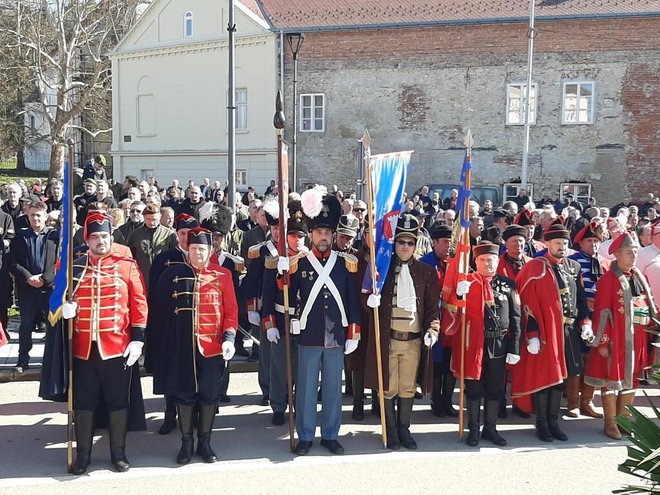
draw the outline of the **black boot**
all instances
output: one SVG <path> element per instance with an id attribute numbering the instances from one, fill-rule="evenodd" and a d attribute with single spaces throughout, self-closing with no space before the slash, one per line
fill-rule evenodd
<path id="1" fill-rule="evenodd" d="M 448 372 L 443 375 L 442 396 L 441 403 L 446 415 L 449 417 L 458 417 L 458 412 L 454 408 L 452 404 L 452 400 L 455 386 L 456 382 L 456 379 L 451 372 Z"/>
<path id="2" fill-rule="evenodd" d="M 468 417 L 468 428 L 469 432 L 466 440 L 466 444 L 471 447 L 475 447 L 478 446 L 479 440 L 480 414 L 481 398 L 476 399 L 467 399 L 466 401 Z"/>
<path id="3" fill-rule="evenodd" d="M 94 420 L 94 411 L 76 410 L 75 413 L 75 422 L 74 422 L 76 442 L 76 459 L 71 468 L 71 474 L 78 475 L 84 474 L 89 466 L 93 442 Z"/>
<path id="4" fill-rule="evenodd" d="M 375 416 L 380 418 L 380 404 L 379 400 L 378 391 L 372 389 L 372 398 L 371 413 Z"/>
<path id="5" fill-rule="evenodd" d="M 116 411 L 110 412 L 109 417 L 108 427 L 111 456 L 111 461 L 117 472 L 125 472 L 129 470 L 130 465 L 125 453 L 125 446 L 128 423 L 128 408 Z"/>
<path id="6" fill-rule="evenodd" d="M 497 417 L 503 419 L 507 418 L 508 414 L 507 409 L 507 405 L 506 396 L 499 401 L 498 402 L 498 408 Z"/>
<path id="7" fill-rule="evenodd" d="M 157 434 L 164 435 L 168 434 L 177 426 L 176 413 L 176 408 L 175 403 L 173 398 L 169 396 L 165 396 L 166 409 L 165 410 L 164 421 L 159 430 Z"/>
<path id="8" fill-rule="evenodd" d="M 548 425 L 550 433 L 554 439 L 561 441 L 568 441 L 568 436 L 559 428 L 558 421 L 560 413 L 560 406 L 562 395 L 562 390 L 558 390 L 552 387 L 549 391 Z"/>
<path id="9" fill-rule="evenodd" d="M 352 371 L 352 385 L 353 403 L 352 420 L 361 421 L 364 419 L 364 373 L 359 371 Z"/>
<path id="10" fill-rule="evenodd" d="M 178 464 L 184 465 L 190 463 L 193 453 L 194 448 L 193 429 L 193 423 L 194 407 L 187 405 L 177 405 L 179 424 L 182 435 L 181 440 L 182 442 L 181 447 L 176 459 Z"/>
<path id="11" fill-rule="evenodd" d="M 397 428 L 397 423 L 395 407 L 395 399 L 384 399 L 385 415 L 386 426 L 387 442 L 387 448 L 391 450 L 399 450 L 400 446 Z"/>
<path id="12" fill-rule="evenodd" d="M 399 398 L 398 401 L 397 411 L 398 415 L 398 435 L 400 444 L 407 449 L 412 450 L 418 449 L 415 441 L 412 437 L 409 430 L 411 423 L 411 418 L 414 398 Z"/>
<path id="13" fill-rule="evenodd" d="M 354 392 L 353 385 L 353 372 L 349 370 L 350 369 L 346 366 L 344 367 L 345 383 L 345 395 L 349 396 L 353 396 Z"/>
<path id="14" fill-rule="evenodd" d="M 533 399 L 536 416 L 536 434 L 539 439 L 545 442 L 553 442 L 553 437 L 549 429 L 548 422 L 548 412 L 549 390 L 545 389 L 532 395 Z"/>
<path id="15" fill-rule="evenodd" d="M 499 405 L 503 402 L 498 400 L 485 400 L 484 421 L 484 427 L 482 433 L 482 438 L 490 440 L 493 443 L 498 446 L 507 446 L 507 441 L 499 435 L 496 429 L 496 422 L 499 415 Z"/>
<path id="16" fill-rule="evenodd" d="M 438 417 L 445 417 L 446 415 L 441 399 L 442 395 L 443 375 L 441 371 L 441 363 L 435 362 L 433 364 L 433 381 L 431 397 L 431 408 L 432 414 Z"/>
<path id="17" fill-rule="evenodd" d="M 197 454 L 207 463 L 213 463 L 217 461 L 217 456 L 211 448 L 210 441 L 215 415 L 216 405 L 204 405 L 199 407 L 198 436 Z"/>

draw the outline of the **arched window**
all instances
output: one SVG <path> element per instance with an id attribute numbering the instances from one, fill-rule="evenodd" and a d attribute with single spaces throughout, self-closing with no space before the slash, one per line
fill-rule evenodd
<path id="1" fill-rule="evenodd" d="M 191 11 L 187 11 L 184 15 L 184 36 L 187 37 L 192 37 L 193 35 L 193 14 Z"/>

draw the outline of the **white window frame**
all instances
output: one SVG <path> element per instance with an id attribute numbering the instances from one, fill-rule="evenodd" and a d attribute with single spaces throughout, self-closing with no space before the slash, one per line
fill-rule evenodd
<path id="1" fill-rule="evenodd" d="M 236 175 L 235 180 L 237 188 L 239 186 L 247 186 L 248 182 L 248 174 L 247 170 L 243 169 L 236 169 L 235 173 Z"/>
<path id="2" fill-rule="evenodd" d="M 194 17 L 192 11 L 185 11 L 183 18 L 183 33 L 185 38 L 189 38 L 193 37 L 194 29 Z"/>
<path id="3" fill-rule="evenodd" d="M 247 88 L 235 88 L 235 105 L 236 109 L 235 118 L 235 131 L 239 133 L 246 133 L 249 131 L 248 124 L 248 92 Z M 244 101 L 239 101 L 239 93 L 244 94 Z M 243 116 L 241 119 L 241 111 L 243 111 Z"/>
<path id="4" fill-rule="evenodd" d="M 507 84 L 506 97 L 506 103 L 505 124 L 513 126 L 521 126 L 525 124 L 525 107 L 524 102 L 526 95 L 527 82 L 514 82 Z M 519 115 L 519 122 L 510 122 L 511 100 L 511 91 L 514 86 L 520 88 L 521 96 L 518 113 Z M 530 125 L 535 125 L 538 112 L 538 83 L 532 83 L 532 109 L 530 121 Z"/>
<path id="5" fill-rule="evenodd" d="M 589 199 L 592 195 L 592 183 L 560 183 L 560 200 L 563 202 L 565 195 L 571 194 L 574 200 L 579 202 L 586 206 L 588 206 Z M 580 187 L 588 187 L 588 195 L 577 195 L 576 190 Z"/>
<path id="6" fill-rule="evenodd" d="M 522 187 L 522 183 L 504 183 L 502 193 L 502 203 L 509 201 L 514 201 Z M 528 183 L 526 188 L 527 194 L 531 201 L 533 201 L 534 195 L 534 184 Z M 512 188 L 516 191 L 514 195 L 507 194 L 507 189 Z"/>
<path id="7" fill-rule="evenodd" d="M 586 125 L 593 124 L 595 120 L 595 99 L 596 83 L 593 81 L 584 80 L 572 81 L 568 80 L 563 82 L 562 91 L 561 120 L 561 125 Z M 580 109 L 581 93 L 581 88 L 588 85 L 591 87 L 591 100 L 588 110 L 588 117 L 587 121 L 580 121 L 580 113 L 585 109 Z M 568 85 L 577 85 L 576 106 L 575 108 L 567 108 L 567 96 L 566 91 Z M 567 119 L 566 111 L 572 111 L 575 115 L 575 119 Z"/>
<path id="8" fill-rule="evenodd" d="M 304 94 L 300 94 L 299 103 L 300 110 L 299 111 L 299 132 L 325 132 L 326 102 L 324 93 L 306 93 Z M 321 126 L 320 130 L 311 126 L 307 130 L 305 127 L 305 122 L 316 122 L 315 111 L 318 107 L 322 109 Z M 322 98 L 322 105 L 319 107 L 315 105 L 315 100 L 318 96 Z M 303 118 L 305 108 L 310 108 L 310 116 L 307 118 Z M 306 97 L 310 98 L 310 106 L 303 106 L 303 102 Z"/>

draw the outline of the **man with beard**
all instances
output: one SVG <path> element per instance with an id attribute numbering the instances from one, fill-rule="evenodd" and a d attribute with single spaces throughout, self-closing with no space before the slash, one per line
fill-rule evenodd
<path id="1" fill-rule="evenodd" d="M 440 298 L 437 272 L 427 264 L 417 261 L 413 256 L 419 233 L 419 222 L 413 215 L 405 214 L 399 218 L 396 228 L 394 252 L 381 294 L 368 296 L 367 305 L 372 308 L 378 308 L 381 328 L 381 347 L 386 427 L 387 431 L 387 447 L 393 451 L 401 446 L 412 451 L 418 447 L 409 430 L 418 374 L 421 362 L 422 391 L 426 392 L 431 386 L 431 369 L 424 364 L 431 362 L 425 357 L 437 340 L 440 327 L 438 302 Z M 375 347 L 367 350 L 367 361 L 365 381 L 367 386 L 377 388 Z"/>
<path id="2" fill-rule="evenodd" d="M 112 241 L 110 220 L 106 216 L 94 213 L 88 216 L 85 226 L 85 240 L 89 248 L 88 253 L 74 263 L 75 302 L 63 306 L 63 318 L 75 317 L 73 339 L 73 388 L 77 456 L 71 472 L 77 475 L 85 473 L 90 463 L 94 429 L 94 414 L 102 397 L 109 414 L 108 424 L 111 461 L 117 471 L 126 472 L 130 466 L 124 450 L 128 425 L 129 393 L 134 365 L 141 354 L 147 317 L 147 306 L 142 276 L 137 265 L 133 260 L 114 254 L 111 249 Z"/>
<path id="3" fill-rule="evenodd" d="M 197 453 L 205 463 L 213 463 L 218 459 L 210 444 L 210 440 L 217 406 L 220 398 L 222 377 L 225 370 L 225 362 L 231 359 L 235 352 L 234 344 L 238 319 L 238 309 L 231 274 L 227 270 L 209 262 L 212 252 L 212 233 L 204 228 L 194 228 L 188 232 L 188 262 L 172 266 L 159 278 L 158 297 L 170 302 L 163 310 L 164 315 L 163 358 L 167 364 L 163 384 L 164 395 L 175 397 L 182 437 L 181 447 L 177 456 L 177 464 L 188 464 L 192 459 L 194 448 L 193 432 L 195 408 L 198 412 L 197 429 Z"/>
<path id="4" fill-rule="evenodd" d="M 452 346 L 452 336 L 442 335 L 440 341 L 433 346 L 433 386 L 431 398 L 431 410 L 434 415 L 440 417 L 457 417 L 458 413 L 452 405 L 452 401 L 456 380 L 450 369 Z M 437 273 L 439 290 L 442 290 L 450 248 L 452 231 L 451 227 L 441 222 L 436 222 L 431 228 L 430 234 L 433 244 L 433 251 L 422 257 L 420 261 L 434 267 Z"/>
<path id="5" fill-rule="evenodd" d="M 524 265 L 516 280 L 523 310 L 522 319 L 525 345 L 521 351 L 521 363 L 512 370 L 511 398 L 533 394 L 532 398 L 536 415 L 536 434 L 541 441 L 550 442 L 555 439 L 565 441 L 569 438 L 559 427 L 560 404 L 567 377 L 581 374 L 580 338 L 587 340 L 593 338 L 591 323 L 587 316 L 587 307 L 578 263 L 566 258 L 570 236 L 568 231 L 562 224 L 553 224 L 544 233 L 544 239 L 548 247 L 546 254 L 533 259 Z"/>

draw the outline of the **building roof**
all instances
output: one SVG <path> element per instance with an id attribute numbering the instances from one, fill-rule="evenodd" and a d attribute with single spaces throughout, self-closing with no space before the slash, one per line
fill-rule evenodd
<path id="1" fill-rule="evenodd" d="M 529 0 L 246 0 L 241 2 L 247 5 L 257 3 L 260 11 L 274 31 L 305 31 L 389 27 L 420 25 L 466 24 L 528 21 L 529 15 Z M 536 0 L 535 16 L 539 20 L 550 19 L 603 18 L 654 15 L 660 15 L 659 0 Z"/>

